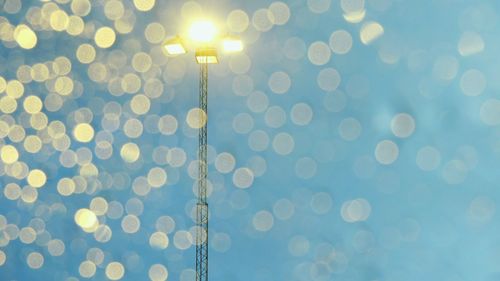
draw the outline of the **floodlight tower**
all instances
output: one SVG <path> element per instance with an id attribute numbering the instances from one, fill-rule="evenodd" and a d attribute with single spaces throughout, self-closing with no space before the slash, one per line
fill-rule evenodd
<path id="1" fill-rule="evenodd" d="M 198 189 L 196 211 L 196 281 L 208 281 L 208 225 L 209 217 L 207 197 L 207 141 L 208 107 L 207 101 L 208 93 L 208 64 L 218 64 L 218 45 L 223 51 L 232 53 L 243 51 L 243 45 L 241 40 L 231 36 L 219 37 L 217 28 L 215 24 L 208 20 L 199 20 L 192 23 L 188 31 L 187 37 L 177 36 L 167 40 L 163 44 L 164 50 L 170 55 L 178 55 L 187 53 L 188 47 L 194 48 L 196 62 L 200 66 L 199 89 L 199 121 L 200 122 L 198 141 L 199 139 L 198 152 Z"/>

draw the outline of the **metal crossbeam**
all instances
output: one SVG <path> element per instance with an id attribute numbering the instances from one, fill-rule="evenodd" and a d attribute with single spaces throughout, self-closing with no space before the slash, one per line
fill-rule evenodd
<path id="1" fill-rule="evenodd" d="M 206 118 L 205 123 L 199 130 L 199 138 L 198 159 L 199 161 L 198 198 L 196 214 L 196 222 L 197 226 L 196 235 L 196 281 L 208 281 L 208 216 L 207 189 L 207 170 L 208 166 L 207 159 L 207 136 L 208 114 L 207 106 L 208 84 L 208 63 L 200 63 L 199 100 L 199 107 L 204 112 L 200 112 L 200 120 Z"/>

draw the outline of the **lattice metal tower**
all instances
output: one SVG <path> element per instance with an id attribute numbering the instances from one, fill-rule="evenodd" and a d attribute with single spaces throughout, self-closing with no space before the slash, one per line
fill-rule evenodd
<path id="1" fill-rule="evenodd" d="M 208 112 L 207 108 L 208 98 L 208 63 L 200 63 L 200 69 L 199 94 L 199 108 L 201 109 L 199 119 L 201 123 L 206 117 L 206 121 L 199 130 L 199 137 L 198 158 L 199 162 L 198 187 L 198 199 L 196 209 L 196 222 L 197 226 L 196 231 L 196 281 L 208 281 L 208 220 L 209 218 L 207 196 L 207 174 L 208 170 L 207 153 L 207 138 Z"/>
<path id="2" fill-rule="evenodd" d="M 227 53 L 239 52 L 243 50 L 243 44 L 239 38 L 227 35 L 219 38 L 217 29 L 214 23 L 206 20 L 194 21 L 189 30 L 189 41 L 179 36 L 166 40 L 162 45 L 168 55 L 174 56 L 187 53 L 187 47 L 194 47 L 196 61 L 200 66 L 199 89 L 199 119 L 200 123 L 199 134 L 198 159 L 198 183 L 196 213 L 196 281 L 208 281 L 208 230 L 209 212 L 207 198 L 207 174 L 208 170 L 207 153 L 208 97 L 208 64 L 218 64 L 218 52 L 217 45 L 221 45 L 223 51 Z"/>

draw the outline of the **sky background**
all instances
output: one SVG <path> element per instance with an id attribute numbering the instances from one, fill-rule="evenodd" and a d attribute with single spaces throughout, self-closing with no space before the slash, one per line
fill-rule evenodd
<path id="1" fill-rule="evenodd" d="M 331 280 L 368 281 L 430 280 L 451 281 L 492 281 L 500 279 L 500 250 L 496 206 L 499 199 L 500 107 L 499 7 L 497 1 L 429 0 L 346 0 L 236 1 L 72 0 L 40 1 L 0 0 L 0 243 L 0 280 L 165 280 L 194 281 L 194 221 L 197 144 L 198 67 L 193 52 L 175 58 L 162 53 L 161 42 L 178 34 L 182 36 L 192 19 L 206 16 L 216 21 L 221 35 L 230 34 L 241 37 L 246 47 L 240 54 L 219 53 L 219 64 L 209 66 L 209 196 L 210 216 L 209 279 L 224 281 L 327 281 Z"/>

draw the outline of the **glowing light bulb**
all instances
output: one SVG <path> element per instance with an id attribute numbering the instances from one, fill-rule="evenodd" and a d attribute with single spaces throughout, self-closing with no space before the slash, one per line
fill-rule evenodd
<path id="1" fill-rule="evenodd" d="M 243 45 L 242 41 L 236 38 L 228 37 L 226 37 L 223 41 L 223 48 L 225 52 L 241 52 L 243 49 Z"/>
<path id="2" fill-rule="evenodd" d="M 206 20 L 201 20 L 193 23 L 189 29 L 189 38 L 194 41 L 199 42 L 207 43 L 213 41 L 215 38 L 218 32 L 216 27 L 214 23 L 210 21 Z"/>

